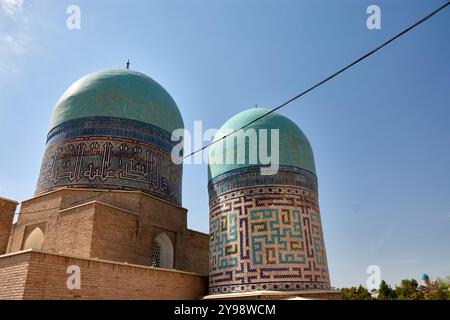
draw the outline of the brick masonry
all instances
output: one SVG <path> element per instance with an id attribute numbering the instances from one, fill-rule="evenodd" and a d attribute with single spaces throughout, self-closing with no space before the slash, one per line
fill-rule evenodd
<path id="1" fill-rule="evenodd" d="M 42 250 L 86 258 L 95 258 L 135 264 L 146 266 L 151 265 L 151 257 L 153 240 L 159 233 L 164 232 L 170 237 L 174 250 L 174 269 L 204 274 L 208 274 L 208 259 L 209 235 L 187 229 L 187 210 L 139 191 L 102 191 L 78 189 L 61 189 L 23 202 L 18 221 L 13 227 L 10 237 L 7 252 L 12 253 L 22 250 L 27 236 L 37 227 L 41 228 L 45 235 Z"/>
<path id="2" fill-rule="evenodd" d="M 133 265 L 103 260 L 89 259 L 29 250 L 7 255 L 0 256 L 0 299 L 124 299 L 185 299 L 192 300 L 202 298 L 207 292 L 208 280 L 206 276 L 186 272 Z M 70 276 L 67 272 L 67 268 L 72 265 L 80 266 L 80 289 L 67 289 L 67 281 Z"/>
<path id="3" fill-rule="evenodd" d="M 0 299 L 21 299 L 23 298 L 28 271 L 29 263 L 29 255 L 11 255 L 7 256 L 0 256 Z"/>
<path id="4" fill-rule="evenodd" d="M 15 211 L 18 204 L 17 202 L 8 199 L 0 198 L 0 255 L 6 253 L 8 244 L 9 237 L 11 230 Z"/>

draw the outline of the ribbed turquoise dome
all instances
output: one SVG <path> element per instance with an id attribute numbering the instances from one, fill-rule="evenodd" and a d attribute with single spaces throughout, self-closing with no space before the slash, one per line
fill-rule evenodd
<path id="1" fill-rule="evenodd" d="M 164 129 L 170 133 L 176 129 L 184 127 L 180 112 L 175 102 L 166 90 L 154 80 L 144 74 L 126 69 L 114 69 L 95 72 L 81 78 L 71 85 L 59 100 L 54 108 L 50 125 L 50 130 L 62 123 L 76 119 L 88 117 L 113 117 L 140 121 Z"/>
<path id="2" fill-rule="evenodd" d="M 291 166 L 306 170 L 314 174 L 316 173 L 313 152 L 310 144 L 307 138 L 298 126 L 292 121 L 286 117 L 274 112 L 250 125 L 243 130 L 251 128 L 255 129 L 258 135 L 259 142 L 259 129 L 279 129 L 279 166 Z M 249 163 L 249 154 L 256 149 L 257 154 L 259 154 L 258 144 L 249 144 L 246 140 L 245 153 L 245 164 L 237 164 L 237 160 L 232 164 L 218 164 L 220 161 L 220 148 L 223 148 L 223 154 L 228 154 L 228 152 L 236 152 L 239 146 L 235 146 L 234 150 L 227 147 L 227 143 L 233 136 L 224 139 L 225 143 L 220 142 L 212 145 L 209 151 L 209 157 L 208 178 L 210 180 L 222 174 L 238 169 L 252 166 L 260 164 L 258 156 L 258 164 L 253 164 Z M 258 108 L 253 108 L 242 112 L 234 116 L 226 122 L 219 130 L 215 136 L 214 141 L 218 140 L 225 136 L 231 130 L 236 130 L 263 115 L 269 111 L 268 109 Z M 270 137 L 268 140 L 269 144 L 268 148 L 270 154 Z"/>

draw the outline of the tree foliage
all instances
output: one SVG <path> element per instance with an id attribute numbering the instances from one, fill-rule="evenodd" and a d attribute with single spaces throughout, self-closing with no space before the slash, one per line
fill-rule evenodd
<path id="1" fill-rule="evenodd" d="M 397 299 L 397 294 L 395 290 L 390 286 L 385 282 L 387 281 L 382 280 L 380 284 L 380 288 L 379 288 L 377 300 L 393 300 Z"/>
<path id="2" fill-rule="evenodd" d="M 385 280 L 381 281 L 379 289 L 376 296 L 376 299 L 381 300 L 450 300 L 450 275 L 444 279 L 437 279 L 433 285 L 429 288 L 420 288 L 420 287 L 415 279 L 408 279 L 402 280 L 400 284 L 393 289 Z M 341 290 L 342 299 L 347 300 L 372 300 L 374 299 L 367 289 L 360 285 L 359 287 L 343 288 Z"/>
<path id="3" fill-rule="evenodd" d="M 354 287 L 341 289 L 341 294 L 343 299 L 346 300 L 372 300 L 372 298 L 367 289 L 360 285 L 358 288 Z"/>
<path id="4" fill-rule="evenodd" d="M 424 298 L 424 293 L 418 290 L 418 284 L 416 280 L 414 279 L 410 279 L 412 280 L 402 280 L 399 286 L 397 286 L 395 290 L 397 297 L 397 299 L 402 300 L 423 300 Z"/>

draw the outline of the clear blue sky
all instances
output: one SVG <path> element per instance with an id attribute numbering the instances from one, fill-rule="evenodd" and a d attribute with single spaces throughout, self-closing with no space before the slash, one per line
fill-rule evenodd
<path id="1" fill-rule="evenodd" d="M 8 0 L 20 6 L 0 7 L 0 195 L 21 201 L 32 197 L 39 172 L 51 110 L 60 96 L 72 82 L 84 75 L 99 69 L 123 67 L 129 57 L 133 68 L 154 78 L 168 90 L 179 106 L 187 128 L 192 129 L 194 120 L 202 120 L 205 128 L 216 128 L 233 115 L 256 104 L 271 108 L 343 66 L 420 18 L 445 1 L 278 1 L 255 0 L 123 1 L 28 1 Z M 319 182 L 320 204 L 332 283 L 336 287 L 366 284 L 366 267 L 373 264 L 381 266 L 382 278 L 393 284 L 405 278 L 419 278 L 425 271 L 432 278 L 450 275 L 450 145 L 449 42 L 450 12 L 448 8 L 441 13 L 356 67 L 285 108 L 282 113 L 295 121 L 307 135 L 314 149 Z M 184 166 L 183 204 L 189 211 L 189 227 L 208 233 L 207 169 L 205 165 Z M 371 31 L 366 28 L 366 9 L 370 3 L 380 5 L 383 29 Z M 71 4 L 80 5 L 82 15 L 81 30 L 69 31 L 66 27 L 66 7 Z"/>

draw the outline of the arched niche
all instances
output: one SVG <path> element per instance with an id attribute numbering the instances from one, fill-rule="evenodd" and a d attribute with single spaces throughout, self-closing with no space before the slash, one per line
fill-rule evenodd
<path id="1" fill-rule="evenodd" d="M 152 254 L 151 265 L 157 267 L 171 269 L 173 269 L 174 251 L 172 243 L 170 239 L 167 234 L 163 232 L 159 234 L 154 240 L 152 246 Z"/>
<path id="2" fill-rule="evenodd" d="M 37 227 L 29 234 L 24 243 L 23 250 L 32 249 L 42 250 L 42 247 L 44 239 L 44 234 L 42 230 L 38 227 Z"/>

